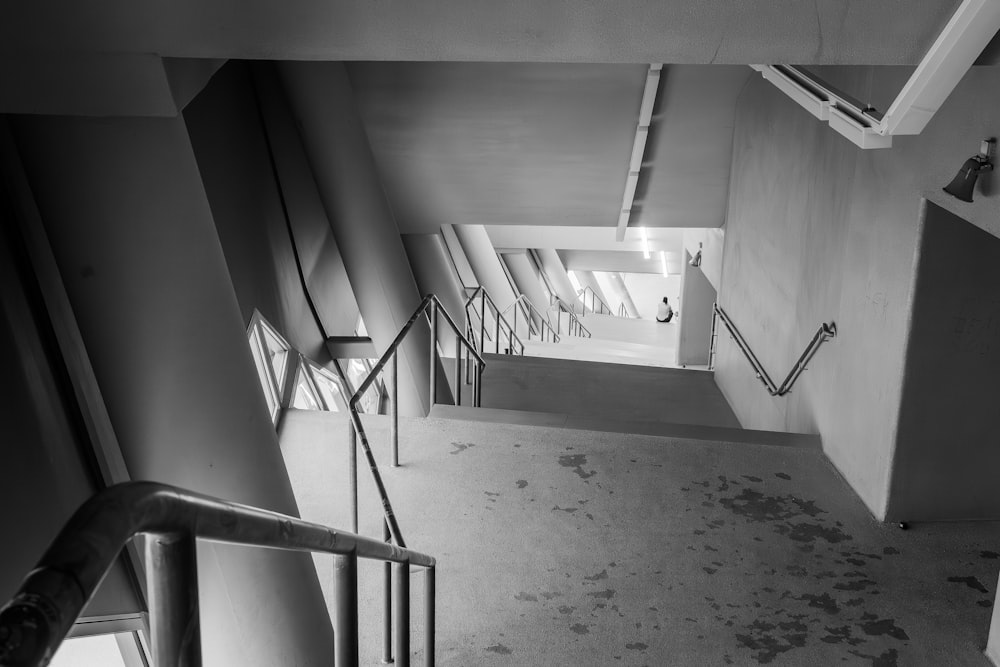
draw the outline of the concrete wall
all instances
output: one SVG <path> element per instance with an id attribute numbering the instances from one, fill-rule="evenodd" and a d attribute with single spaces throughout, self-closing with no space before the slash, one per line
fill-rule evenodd
<path id="1" fill-rule="evenodd" d="M 91 119 L 36 117 L 16 119 L 12 129 L 129 472 L 134 479 L 158 481 L 294 515 L 297 509 L 246 339 L 245 326 L 183 119 Z M 252 666 L 329 664 L 332 660 L 332 629 L 310 557 L 302 554 L 200 543 L 198 551 L 203 655 L 206 664 Z"/>
<path id="2" fill-rule="evenodd" d="M 987 179 L 973 204 L 963 204 L 939 192 L 963 162 L 976 151 L 981 138 L 994 135 L 1000 123 L 1000 93 L 991 70 L 979 67 L 969 72 L 920 137 L 898 137 L 892 150 L 861 151 L 813 118 L 765 81 L 753 78 L 739 102 L 720 300 L 766 367 L 779 382 L 822 321 L 836 320 L 839 336 L 822 348 L 788 398 L 769 398 L 727 336 L 720 336 L 716 378 L 745 427 L 822 433 L 826 453 L 877 517 L 885 517 L 900 401 L 921 197 L 925 196 L 993 234 L 1000 232 L 1000 200 Z M 900 86 L 905 73 L 892 68 L 874 72 L 874 86 Z M 863 90 L 868 83 L 867 72 L 845 71 L 847 90 Z"/>
<path id="3" fill-rule="evenodd" d="M 90 444 L 82 428 L 73 395 L 69 392 L 62 359 L 44 312 L 24 250 L 14 231 L 14 222 L 0 186 L 0 378 L 0 439 L 4 444 L 3 464 L 0 468 L 0 504 L 9 510 L 0 514 L 0 528 L 8 548 L 0 549 L 0 605 L 8 600 L 77 507 L 101 487 L 97 470 L 91 463 Z M 84 610 L 84 617 L 144 612 L 124 564 L 119 559 Z"/>
<path id="4" fill-rule="evenodd" d="M 1000 240 L 931 203 L 924 218 L 911 319 L 912 329 L 907 345 L 898 436 L 887 515 L 890 519 L 997 519 L 1000 515 L 1000 498 L 996 484 L 996 472 L 1000 467 L 1000 450 L 993 445 L 997 431 L 996 408 L 1000 403 L 1000 299 L 995 289 L 1000 282 Z"/>
<path id="5" fill-rule="evenodd" d="M 189 106 L 184 114 L 201 175 L 245 324 L 249 322 L 254 310 L 258 309 L 294 347 L 313 359 L 322 362 L 327 358 L 324 339 L 310 310 L 297 269 L 294 252 L 257 105 L 249 69 L 245 63 L 230 63 L 222 69 L 211 83 Z"/>
<path id="6" fill-rule="evenodd" d="M 682 270 L 680 303 L 674 307 L 683 311 L 683 316 L 679 317 L 679 332 L 677 348 L 677 364 L 703 365 L 707 364 L 711 345 L 711 330 L 716 292 L 700 267 L 689 266 L 689 254 Z"/>

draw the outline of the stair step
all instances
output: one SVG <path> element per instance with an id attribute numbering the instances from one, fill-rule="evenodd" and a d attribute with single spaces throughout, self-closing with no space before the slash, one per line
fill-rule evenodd
<path id="1" fill-rule="evenodd" d="M 721 443 L 764 445 L 821 450 L 820 435 L 778 432 L 711 426 L 641 421 L 625 421 L 591 416 L 494 408 L 478 408 L 437 404 L 432 407 L 429 417 L 477 422 L 502 423 L 603 432 L 637 434 Z"/>

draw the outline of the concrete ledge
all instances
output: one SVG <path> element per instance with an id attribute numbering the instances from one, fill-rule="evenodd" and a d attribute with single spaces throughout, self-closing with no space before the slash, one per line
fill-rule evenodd
<path id="1" fill-rule="evenodd" d="M 764 431 L 722 427 L 655 422 L 622 421 L 584 416 L 492 408 L 477 408 L 439 404 L 432 407 L 429 417 L 480 422 L 502 423 L 605 432 L 635 434 L 737 444 L 749 444 L 821 450 L 820 435 Z"/>

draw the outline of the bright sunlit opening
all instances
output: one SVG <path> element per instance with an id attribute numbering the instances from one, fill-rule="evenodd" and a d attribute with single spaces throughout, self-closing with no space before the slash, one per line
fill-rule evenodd
<path id="1" fill-rule="evenodd" d="M 661 269 L 663 277 L 668 277 L 667 264 L 666 255 L 665 251 L 660 251 L 660 255 Z"/>
<path id="2" fill-rule="evenodd" d="M 107 634 L 68 639 L 63 642 L 50 663 L 50 667 L 126 667 L 114 634 Z"/>

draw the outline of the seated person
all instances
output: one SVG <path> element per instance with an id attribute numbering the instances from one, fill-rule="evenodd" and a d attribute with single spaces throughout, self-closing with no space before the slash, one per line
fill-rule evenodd
<path id="1" fill-rule="evenodd" d="M 662 301 L 658 306 L 656 318 L 658 322 L 665 323 L 670 322 L 674 315 L 674 312 L 668 301 L 668 297 L 664 297 Z"/>

